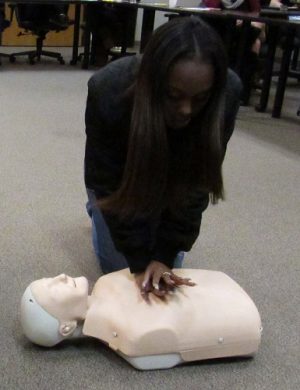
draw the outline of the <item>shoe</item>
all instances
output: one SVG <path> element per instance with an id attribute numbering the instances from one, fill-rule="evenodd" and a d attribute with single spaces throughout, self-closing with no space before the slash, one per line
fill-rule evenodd
<path id="1" fill-rule="evenodd" d="M 96 53 L 91 60 L 91 64 L 97 67 L 101 67 L 105 66 L 108 62 L 109 57 L 108 54 L 109 53 Z"/>
<path id="2" fill-rule="evenodd" d="M 102 41 L 94 41 L 92 45 L 91 55 L 90 60 L 91 65 L 97 66 L 98 67 L 102 67 L 106 65 L 108 61 L 109 57 L 109 51 L 103 46 Z"/>

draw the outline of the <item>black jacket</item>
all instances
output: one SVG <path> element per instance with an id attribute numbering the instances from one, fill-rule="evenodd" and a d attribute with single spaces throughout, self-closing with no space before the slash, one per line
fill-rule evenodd
<path id="1" fill-rule="evenodd" d="M 124 91 L 133 83 L 139 64 L 140 58 L 132 55 L 113 62 L 94 74 L 88 82 L 88 94 L 85 119 L 86 123 L 85 179 L 86 187 L 93 190 L 99 199 L 115 191 L 120 184 L 126 159 L 130 113 L 129 107 L 124 98 Z M 127 259 L 131 272 L 139 272 L 144 270 L 151 260 L 158 260 L 172 268 L 174 259 L 179 251 L 189 251 L 198 236 L 200 228 L 202 213 L 208 206 L 208 193 L 200 193 L 194 195 L 184 210 L 182 210 L 179 217 L 166 208 L 159 219 L 139 219 L 129 224 L 120 221 L 115 217 L 104 213 L 104 217 L 109 228 L 115 246 Z M 239 97 L 241 90 L 241 84 L 239 79 L 233 72 L 229 72 L 226 99 L 224 139 L 224 148 L 233 132 L 236 114 L 239 106 Z"/>

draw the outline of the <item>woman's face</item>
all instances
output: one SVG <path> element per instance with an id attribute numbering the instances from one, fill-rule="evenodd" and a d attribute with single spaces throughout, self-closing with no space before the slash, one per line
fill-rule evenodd
<path id="1" fill-rule="evenodd" d="M 176 129 L 184 128 L 188 125 L 192 118 L 198 115 L 208 101 L 214 81 L 214 71 L 212 66 L 204 63 L 197 59 L 183 59 L 175 63 L 172 67 L 169 73 L 164 101 L 164 116 L 166 124 L 169 128 Z"/>

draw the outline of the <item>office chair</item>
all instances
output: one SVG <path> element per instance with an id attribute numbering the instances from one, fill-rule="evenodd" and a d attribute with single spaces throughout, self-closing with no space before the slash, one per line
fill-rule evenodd
<path id="1" fill-rule="evenodd" d="M 9 21 L 5 19 L 5 16 L 4 5 L 0 5 L 0 38 L 2 33 L 7 27 L 11 26 Z M 4 53 L 0 53 L 0 60 L 1 58 L 1 57 L 5 57 L 9 58 L 11 56 L 8 54 Z M 0 66 L 1 64 L 1 59 L 0 61 Z"/>
<path id="2" fill-rule="evenodd" d="M 43 50 L 43 42 L 50 31 L 54 31 L 59 32 L 67 29 L 73 22 L 68 20 L 66 16 L 64 20 L 59 20 L 53 13 L 54 11 L 53 6 L 45 4 L 17 4 L 13 6 L 19 28 L 24 28 L 25 33 L 21 32 L 17 35 L 26 35 L 29 31 L 29 33 L 37 36 L 36 43 L 36 50 L 25 51 L 21 52 L 13 53 L 10 56 L 10 62 L 15 62 L 17 56 L 27 55 L 30 64 L 35 64 L 35 57 L 39 62 L 42 55 L 48 57 L 55 58 L 62 64 L 66 63 L 60 53 Z M 60 14 L 65 16 L 69 7 L 65 6 L 65 14 Z"/>

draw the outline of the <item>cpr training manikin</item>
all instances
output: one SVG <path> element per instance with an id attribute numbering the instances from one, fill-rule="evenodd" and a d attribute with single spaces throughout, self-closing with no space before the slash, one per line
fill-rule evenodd
<path id="1" fill-rule="evenodd" d="M 232 279 L 223 272 L 207 270 L 189 269 L 179 269 L 173 270 L 179 277 L 190 278 L 197 284 L 193 286 L 180 286 L 162 299 L 150 293 L 148 301 L 143 298 L 133 276 L 128 268 L 99 277 L 90 295 L 88 295 L 88 282 L 85 277 L 73 278 L 63 274 L 53 278 L 45 278 L 32 282 L 24 292 L 21 302 L 21 321 L 24 332 L 28 339 L 41 346 L 51 347 L 66 339 L 84 336 L 92 336 L 104 342 L 136 368 L 143 370 L 169 368 L 186 362 L 223 357 L 242 356 L 252 356 L 257 352 L 261 337 L 261 320 L 256 306 L 244 290 Z"/>

